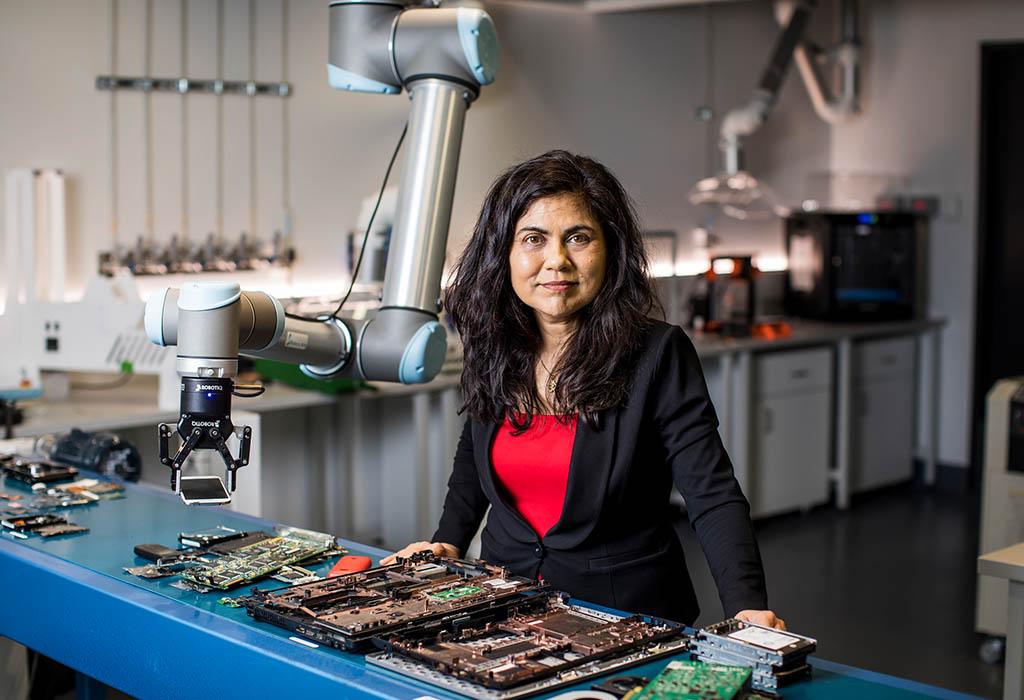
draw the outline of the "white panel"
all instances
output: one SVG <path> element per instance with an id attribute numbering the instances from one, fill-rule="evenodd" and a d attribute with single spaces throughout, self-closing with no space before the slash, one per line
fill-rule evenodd
<path id="1" fill-rule="evenodd" d="M 34 281 L 35 263 L 34 252 L 35 209 L 33 205 L 33 177 L 31 171 L 26 169 L 10 170 L 5 177 L 5 240 L 4 253 L 7 265 L 5 279 L 4 301 L 30 301 L 35 289 Z"/>
<path id="2" fill-rule="evenodd" d="M 786 395 L 760 400 L 756 405 L 753 424 L 754 440 L 754 467 L 747 493 L 751 502 L 752 514 L 756 516 L 766 516 L 797 509 L 804 509 L 828 501 L 829 441 L 831 422 L 831 393 L 827 389 L 798 395 Z"/>
<path id="3" fill-rule="evenodd" d="M 854 348 L 854 376 L 856 380 L 867 380 L 892 376 L 904 376 L 913 374 L 915 366 L 915 337 L 904 337 L 872 341 L 867 341 L 856 344 Z"/>
<path id="4" fill-rule="evenodd" d="M 832 382 L 832 352 L 827 347 L 807 350 L 778 352 L 759 354 L 755 361 L 755 394 L 762 396 L 797 393 L 830 387 Z"/>
<path id="5" fill-rule="evenodd" d="M 854 390 L 852 458 L 850 468 L 850 484 L 854 492 L 909 480 L 913 472 L 914 382 L 912 373 L 858 384 Z"/>

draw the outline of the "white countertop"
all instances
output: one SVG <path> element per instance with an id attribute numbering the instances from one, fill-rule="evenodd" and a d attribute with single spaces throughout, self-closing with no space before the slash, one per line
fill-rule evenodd
<path id="1" fill-rule="evenodd" d="M 35 399 L 17 403 L 25 414 L 25 421 L 14 427 L 15 437 L 64 432 L 76 428 L 88 431 L 96 431 L 154 426 L 162 422 L 176 422 L 179 416 L 177 411 L 161 411 L 157 404 L 157 377 L 148 375 L 134 376 L 125 386 L 107 390 L 73 390 L 66 400 Z M 268 383 L 266 392 L 259 397 L 249 400 L 235 398 L 232 409 L 250 411 L 259 413 L 332 404 L 347 394 L 333 395 L 291 387 L 278 382 Z M 360 397 L 367 398 L 408 395 L 424 390 L 431 391 L 457 386 L 460 375 L 447 373 L 440 375 L 428 384 L 410 386 L 385 383 L 376 383 L 358 392 Z"/>
<path id="2" fill-rule="evenodd" d="M 792 329 L 792 335 L 772 340 L 752 338 L 726 338 L 694 331 L 688 331 L 700 357 L 712 357 L 732 352 L 747 351 L 766 351 L 835 342 L 845 339 L 860 339 L 918 333 L 945 325 L 945 319 L 923 319 L 862 323 L 833 323 L 804 320 L 782 319 L 789 323 Z"/>
<path id="3" fill-rule="evenodd" d="M 978 557 L 978 573 L 1020 582 L 1024 581 L 1024 543 L 1020 543 Z"/>

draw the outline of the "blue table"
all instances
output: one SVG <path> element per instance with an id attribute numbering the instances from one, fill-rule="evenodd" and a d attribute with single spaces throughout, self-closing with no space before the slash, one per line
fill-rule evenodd
<path id="1" fill-rule="evenodd" d="M 172 547 L 180 531 L 193 531 L 221 525 L 243 530 L 272 529 L 274 523 L 218 508 L 185 507 L 173 494 L 140 485 L 128 485 L 126 498 L 68 509 L 70 520 L 90 528 L 90 533 L 53 538 L 14 539 L 6 531 L 0 538 L 0 633 L 63 663 L 91 678 L 140 698 L 315 698 L 454 698 L 458 696 L 366 663 L 363 657 L 324 647 L 313 648 L 284 630 L 251 620 L 244 610 L 217 604 L 223 593 L 200 594 L 171 587 L 172 579 L 143 580 L 123 572 L 123 567 L 145 564 L 131 552 L 136 543 L 161 543 Z M 926 697 L 961 699 L 969 696 L 815 659 L 813 679 L 785 689 L 786 700 L 818 698 L 842 699 L 885 698 L 904 700 Z M 351 553 L 379 558 L 384 551 L 342 540 Z M 627 670 L 630 675 L 656 675 L 667 659 Z M 85 697 L 101 686 L 84 682 L 78 696 Z M 9 481 L 2 486 L 7 493 L 25 490 Z M 260 587 L 278 587 L 284 584 L 269 580 Z M 247 592 L 243 589 L 228 593 L 233 596 Z M 313 568 L 323 572 L 328 563 Z M 588 682 L 571 689 L 586 689 Z"/>

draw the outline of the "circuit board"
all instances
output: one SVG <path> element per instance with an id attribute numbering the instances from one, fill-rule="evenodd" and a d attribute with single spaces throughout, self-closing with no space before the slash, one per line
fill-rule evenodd
<path id="1" fill-rule="evenodd" d="M 202 561 L 180 573 L 181 578 L 202 586 L 224 590 L 248 583 L 273 573 L 290 564 L 297 563 L 328 551 L 331 547 L 321 539 L 313 539 L 292 535 L 269 538 L 237 549 L 212 561 Z"/>
<path id="2" fill-rule="evenodd" d="M 265 621 L 290 630 L 317 642 L 344 649 L 353 650 L 374 638 L 401 630 L 411 624 L 430 622 L 494 607 L 506 600 L 535 592 L 541 586 L 538 582 L 510 575 L 502 568 L 485 564 L 423 555 L 414 556 L 391 565 L 270 591 L 254 591 L 254 595 L 236 600 L 257 620 Z"/>
<path id="3" fill-rule="evenodd" d="M 110 481 L 103 481 L 96 479 L 82 479 L 77 481 L 57 486 L 55 488 L 60 491 L 78 494 L 85 492 L 90 495 L 103 499 L 115 499 L 124 498 L 125 487 L 121 483 Z"/>
<path id="4" fill-rule="evenodd" d="M 37 513 L 20 517 L 7 518 L 0 521 L 0 526 L 13 533 L 18 537 L 25 538 L 28 533 L 36 534 L 42 537 L 47 537 L 88 532 L 88 528 L 77 525 L 69 521 L 65 517 L 51 513 Z"/>
<path id="5" fill-rule="evenodd" d="M 730 700 L 737 697 L 749 684 L 751 673 L 750 668 L 690 661 L 673 661 L 638 694 L 630 700 Z"/>
<path id="6" fill-rule="evenodd" d="M 6 477 L 29 484 L 49 483 L 57 481 L 65 481 L 75 478 L 79 472 L 75 468 L 43 460 L 35 460 L 9 455 L 1 455 L 0 460 L 0 470 Z"/>
<path id="7" fill-rule="evenodd" d="M 562 594 L 554 593 L 528 607 L 510 608 L 506 619 L 487 618 L 465 621 L 448 629 L 412 630 L 385 640 L 385 646 L 390 652 L 422 663 L 455 678 L 467 680 L 488 688 L 504 690 L 550 677 L 572 675 L 572 669 L 601 659 L 621 656 L 682 638 L 683 628 L 679 625 L 637 615 L 621 616 L 569 604 Z"/>

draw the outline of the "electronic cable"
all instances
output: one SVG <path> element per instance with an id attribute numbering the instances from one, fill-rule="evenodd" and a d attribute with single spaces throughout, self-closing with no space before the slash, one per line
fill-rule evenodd
<path id="1" fill-rule="evenodd" d="M 127 384 L 134 375 L 133 370 L 125 370 L 117 378 L 108 382 L 88 383 L 70 383 L 69 388 L 76 390 L 105 390 L 117 388 Z"/>
<path id="2" fill-rule="evenodd" d="M 233 396 L 240 398 L 255 398 L 265 393 L 267 387 L 260 385 L 243 385 L 245 386 L 236 385 L 236 389 L 231 392 Z M 244 390 L 242 391 L 237 391 L 238 387 Z"/>
<path id="3" fill-rule="evenodd" d="M 352 272 L 350 283 L 348 289 L 335 309 L 329 316 L 322 316 L 314 318 L 294 314 L 286 313 L 286 317 L 298 320 L 319 321 L 338 318 L 339 313 L 351 294 L 361 265 L 374 220 L 387 185 L 391 171 L 408 130 L 408 122 L 406 122 L 401 133 L 390 160 L 364 235 L 357 260 Z"/>

